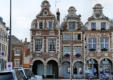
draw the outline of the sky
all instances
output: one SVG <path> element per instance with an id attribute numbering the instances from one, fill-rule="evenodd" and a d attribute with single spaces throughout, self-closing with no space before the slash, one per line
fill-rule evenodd
<path id="1" fill-rule="evenodd" d="M 30 41 L 30 32 L 31 24 L 32 20 L 36 18 L 36 15 L 40 12 L 41 8 L 41 6 L 40 6 L 43 0 L 12 0 L 12 35 L 14 35 L 21 40 L 25 40 L 23 39 L 28 38 L 28 41 Z M 61 15 L 61 21 L 63 21 L 63 18 L 67 15 L 67 11 L 70 6 L 74 6 L 77 10 L 77 14 L 80 14 L 81 16 L 81 21 L 85 24 L 87 21 L 88 17 L 90 17 L 91 16 L 93 11 L 92 8 L 95 4 L 100 3 L 101 3 L 104 8 L 103 11 L 106 16 L 112 19 L 113 19 L 113 0 L 47 0 L 50 2 L 51 8 L 51 12 L 54 14 L 56 14 L 57 9 L 59 8 Z M 10 0 L 0 0 L 0 15 L 3 19 L 3 20 L 6 24 L 7 27 L 9 27 L 9 8 Z"/>

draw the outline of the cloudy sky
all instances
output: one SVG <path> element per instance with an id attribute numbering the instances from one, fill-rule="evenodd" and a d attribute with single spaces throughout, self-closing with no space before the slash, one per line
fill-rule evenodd
<path id="1" fill-rule="evenodd" d="M 19 38 L 19 39 L 23 40 L 27 37 L 30 42 L 30 29 L 32 20 L 33 20 L 40 11 L 41 7 L 40 9 L 41 2 L 44 0 L 12 0 L 12 8 L 13 6 L 12 13 L 12 34 Z M 104 14 L 110 18 L 113 19 L 113 0 L 47 0 L 49 1 L 51 5 L 51 9 L 52 13 L 54 13 L 55 14 L 57 10 L 58 7 L 61 13 L 61 20 L 63 20 L 64 16 L 66 16 L 68 8 L 71 6 L 74 6 L 77 10 L 77 14 L 81 14 L 82 17 L 81 18 L 84 24 L 86 22 L 88 17 L 92 15 L 92 7 L 97 3 L 101 3 L 104 8 Z M 4 18 L 2 19 L 6 22 L 6 26 L 9 27 L 9 1 L 11 0 L 0 0 L 0 16 Z"/>

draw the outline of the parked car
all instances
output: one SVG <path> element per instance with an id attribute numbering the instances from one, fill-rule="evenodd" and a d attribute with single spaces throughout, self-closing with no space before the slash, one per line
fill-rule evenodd
<path id="1" fill-rule="evenodd" d="M 14 70 L 10 70 L 12 71 L 0 71 L 0 80 L 18 80 Z"/>
<path id="2" fill-rule="evenodd" d="M 19 76 L 17 76 L 19 80 L 38 80 L 33 74 L 30 69 L 24 68 L 19 68 L 21 69 L 17 69 L 16 72 L 16 74 Z M 20 79 L 21 76 L 22 79 Z"/>

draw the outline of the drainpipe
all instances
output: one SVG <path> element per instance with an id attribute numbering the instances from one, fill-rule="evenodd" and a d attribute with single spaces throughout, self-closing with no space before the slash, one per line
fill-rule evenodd
<path id="1" fill-rule="evenodd" d="M 85 40 L 83 40 L 83 45 L 84 57 L 84 80 L 85 78 L 85 63 L 86 65 L 85 58 Z M 83 39 L 85 39 L 85 32 L 83 32 Z"/>

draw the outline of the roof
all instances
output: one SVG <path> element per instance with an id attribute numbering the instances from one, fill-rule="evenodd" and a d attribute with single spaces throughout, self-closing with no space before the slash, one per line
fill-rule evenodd
<path id="1" fill-rule="evenodd" d="M 13 35 L 12 37 L 11 35 L 11 41 L 12 39 L 11 44 L 14 45 L 22 45 L 22 43 L 18 38 Z"/>

